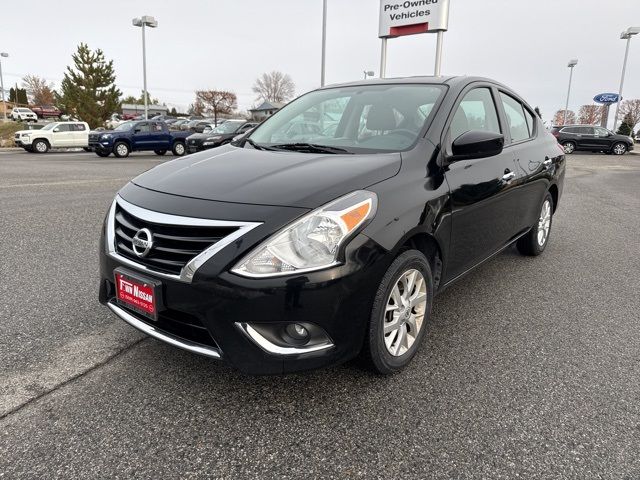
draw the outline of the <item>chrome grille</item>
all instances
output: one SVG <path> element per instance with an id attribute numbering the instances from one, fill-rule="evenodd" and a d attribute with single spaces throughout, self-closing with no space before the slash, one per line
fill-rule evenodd
<path id="1" fill-rule="evenodd" d="M 215 244 L 225 237 L 237 231 L 239 227 L 231 226 L 196 226 L 160 224 L 147 221 L 137 217 L 124 210 L 120 205 L 116 204 L 114 217 L 115 249 L 118 254 L 152 270 L 175 275 L 179 275 L 184 267 L 193 259 L 209 247 Z M 153 246 L 146 256 L 140 257 L 134 252 L 132 241 L 137 232 L 145 227 L 152 232 L 153 240 Z"/>

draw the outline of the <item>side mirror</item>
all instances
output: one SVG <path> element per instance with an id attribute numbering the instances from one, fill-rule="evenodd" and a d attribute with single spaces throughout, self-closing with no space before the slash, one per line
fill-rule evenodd
<path id="1" fill-rule="evenodd" d="M 479 130 L 473 130 L 464 133 L 454 140 L 452 146 L 452 153 L 448 160 L 450 162 L 462 160 L 476 159 L 489 157 L 497 155 L 502 152 L 504 145 L 504 137 L 502 134 Z"/>
<path id="2" fill-rule="evenodd" d="M 57 128 L 54 128 L 53 132 L 55 133 L 60 132 L 60 131 L 59 127 L 55 127 Z"/>

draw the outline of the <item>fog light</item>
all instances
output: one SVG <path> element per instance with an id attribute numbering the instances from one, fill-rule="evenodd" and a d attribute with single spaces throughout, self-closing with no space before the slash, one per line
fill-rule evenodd
<path id="1" fill-rule="evenodd" d="M 292 339 L 300 341 L 304 341 L 308 340 L 309 334 L 308 330 L 304 326 L 300 324 L 295 323 L 293 324 L 289 324 L 286 328 L 286 332 Z"/>

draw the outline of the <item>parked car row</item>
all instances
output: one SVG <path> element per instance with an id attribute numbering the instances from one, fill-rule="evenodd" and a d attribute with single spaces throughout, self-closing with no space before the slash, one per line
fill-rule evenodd
<path id="1" fill-rule="evenodd" d="M 49 118 L 60 118 L 63 112 L 54 106 L 35 106 L 30 108 L 22 107 L 17 107 L 13 108 L 9 116 L 13 121 L 23 121 L 27 122 L 31 121 L 35 122 L 40 118 L 44 119 Z"/>

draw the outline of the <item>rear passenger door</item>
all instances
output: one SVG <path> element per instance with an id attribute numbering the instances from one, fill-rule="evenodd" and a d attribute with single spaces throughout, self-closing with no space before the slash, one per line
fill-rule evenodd
<path id="1" fill-rule="evenodd" d="M 76 123 L 71 125 L 73 130 L 73 138 L 74 146 L 81 147 L 88 147 L 88 132 L 85 125 L 82 123 Z"/>
<path id="2" fill-rule="evenodd" d="M 597 148 L 597 142 L 594 127 L 586 126 L 579 126 L 581 127 L 576 127 L 578 132 L 578 148 L 583 150 L 588 149 Z"/>
<path id="3" fill-rule="evenodd" d="M 544 195 L 548 188 L 549 169 L 551 165 L 551 161 L 547 155 L 548 151 L 546 143 L 555 143 L 549 138 L 545 141 L 543 128 L 536 114 L 531 111 L 524 103 L 510 93 L 499 90 L 501 112 L 508 127 L 508 140 L 505 146 L 505 151 L 512 153 L 515 159 L 517 178 L 514 184 L 517 209 L 514 218 L 517 234 L 521 234 L 529 230 L 537 221 L 541 203 Z"/>
<path id="4" fill-rule="evenodd" d="M 449 187 L 452 211 L 452 225 L 450 249 L 450 256 L 445 274 L 446 281 L 451 280 L 508 244 L 514 233 L 514 218 L 516 211 L 516 199 L 513 193 L 513 183 L 516 176 L 513 152 L 505 151 L 495 156 L 478 159 L 456 161 L 448 165 L 445 175 Z M 497 90 L 490 85 L 474 85 L 464 91 L 458 104 L 448 122 L 443 143 L 448 150 L 455 139 L 467 131 L 480 130 L 505 134 L 505 127 L 499 119 L 496 103 Z"/>
<path id="5" fill-rule="evenodd" d="M 169 132 L 163 128 L 163 123 L 157 122 L 152 122 L 150 127 L 152 136 L 151 137 L 152 145 L 154 150 L 166 150 L 170 149 L 170 142 L 172 138 Z"/>

